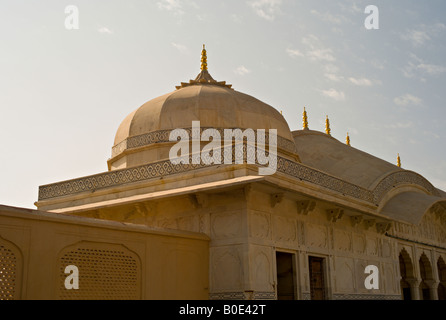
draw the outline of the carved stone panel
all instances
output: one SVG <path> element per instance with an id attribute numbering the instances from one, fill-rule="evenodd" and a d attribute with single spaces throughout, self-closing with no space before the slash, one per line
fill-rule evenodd
<path id="1" fill-rule="evenodd" d="M 328 232 L 327 227 L 320 225 L 312 224 L 310 223 L 306 225 L 306 244 L 313 247 L 326 248 L 328 247 Z"/>
<path id="2" fill-rule="evenodd" d="M 240 236 L 241 228 L 241 214 L 238 212 L 225 212 L 223 213 L 216 213 L 211 215 L 211 237 L 215 239 L 233 238 L 234 237 Z"/>
<path id="3" fill-rule="evenodd" d="M 371 238 L 367 237 L 367 253 L 368 255 L 377 256 L 378 254 L 378 239 L 374 238 Z"/>
<path id="4" fill-rule="evenodd" d="M 211 268 L 210 279 L 212 292 L 227 291 L 237 291 L 242 289 L 243 277 L 243 267 L 240 249 L 236 247 L 218 247 L 216 248 L 211 248 L 210 264 Z"/>
<path id="5" fill-rule="evenodd" d="M 334 229 L 334 246 L 336 250 L 345 251 L 351 251 L 352 247 L 352 243 L 351 239 L 352 239 L 351 233 L 341 230 Z"/>
<path id="6" fill-rule="evenodd" d="M 252 249 L 252 258 L 251 262 L 252 270 L 252 281 L 254 290 L 264 292 L 273 291 L 272 282 L 272 264 L 271 257 L 268 250 L 256 249 Z"/>
<path id="7" fill-rule="evenodd" d="M 271 232 L 270 221 L 270 214 L 261 212 L 253 211 L 250 215 L 250 226 L 249 224 L 250 232 L 250 236 L 253 237 L 265 239 L 269 239 L 270 237 Z"/>
<path id="8" fill-rule="evenodd" d="M 353 237 L 353 251 L 356 253 L 360 254 L 364 254 L 366 250 L 366 239 L 364 235 L 360 234 L 354 234 Z"/>
<path id="9" fill-rule="evenodd" d="M 296 220 L 292 219 L 290 219 L 278 216 L 275 216 L 273 220 L 274 221 L 273 228 L 274 240 L 278 241 L 295 242 L 297 241 L 296 222 Z"/>
<path id="10" fill-rule="evenodd" d="M 341 293 L 346 292 L 350 293 L 353 292 L 355 286 L 354 275 L 354 262 L 352 258 L 340 257 L 335 257 L 335 265 L 336 275 L 335 277 L 336 281 L 335 288 L 336 292 L 340 292 Z"/>
<path id="11" fill-rule="evenodd" d="M 385 258 L 390 258 L 392 255 L 392 246 L 389 240 L 383 240 L 382 243 L 382 256 Z"/>
<path id="12" fill-rule="evenodd" d="M 383 288 L 386 293 L 390 293 L 395 294 L 398 292 L 397 288 L 398 282 L 397 275 L 395 275 L 395 272 L 393 264 L 387 263 L 383 263 L 382 265 L 382 269 L 383 269 L 380 276 L 383 278 L 382 284 L 384 285 L 384 288 Z"/>

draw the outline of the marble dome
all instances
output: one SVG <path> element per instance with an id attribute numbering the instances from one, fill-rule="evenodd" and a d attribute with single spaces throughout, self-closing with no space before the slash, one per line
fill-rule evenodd
<path id="1" fill-rule="evenodd" d="M 190 129 L 193 121 L 200 121 L 200 128 L 230 129 L 239 128 L 243 130 L 249 128 L 254 130 L 263 129 L 267 131 L 276 128 L 278 137 L 278 151 L 293 154 L 295 150 L 294 140 L 288 124 L 282 114 L 271 106 L 249 95 L 237 91 L 224 81 L 215 81 L 207 70 L 206 52 L 203 47 L 201 71 L 195 79 L 188 82 L 182 82 L 174 91 L 148 101 L 128 115 L 121 123 L 116 133 L 112 153 L 112 157 L 108 162 L 110 170 L 139 165 L 154 161 L 168 158 L 168 151 L 172 144 L 169 140 L 169 133 L 175 129 Z"/>

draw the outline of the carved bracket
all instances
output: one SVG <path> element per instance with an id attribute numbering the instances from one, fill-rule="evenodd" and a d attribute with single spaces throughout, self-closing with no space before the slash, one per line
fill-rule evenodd
<path id="1" fill-rule="evenodd" d="M 303 200 L 301 201 L 297 201 L 297 210 L 298 214 L 301 214 L 308 215 L 308 213 L 313 211 L 314 210 L 316 206 L 316 202 L 315 201 L 307 200 Z"/>
<path id="2" fill-rule="evenodd" d="M 332 209 L 328 209 L 326 210 L 327 214 L 328 220 L 332 222 L 336 222 L 338 220 L 343 216 L 344 212 L 344 210 L 339 208 L 336 208 Z"/>
<path id="3" fill-rule="evenodd" d="M 196 209 L 205 207 L 208 205 L 209 199 L 208 195 L 203 193 L 197 193 L 195 194 L 189 194 L 188 196 L 191 203 L 194 207 Z"/>
<path id="4" fill-rule="evenodd" d="M 375 224 L 375 219 L 367 219 L 369 220 L 364 220 L 364 225 L 366 230 L 367 230 Z"/>
<path id="5" fill-rule="evenodd" d="M 352 216 L 350 217 L 353 228 L 354 227 L 359 224 L 363 221 L 363 217 L 362 215 L 358 215 L 356 216 Z"/>
<path id="6" fill-rule="evenodd" d="M 273 208 L 279 203 L 283 200 L 284 196 L 284 193 L 279 193 L 275 194 L 271 194 L 271 207 Z"/>
<path id="7" fill-rule="evenodd" d="M 391 223 L 389 222 L 385 222 L 381 223 L 376 223 L 376 228 L 378 233 L 383 234 L 388 231 L 389 231 L 391 227 Z"/>

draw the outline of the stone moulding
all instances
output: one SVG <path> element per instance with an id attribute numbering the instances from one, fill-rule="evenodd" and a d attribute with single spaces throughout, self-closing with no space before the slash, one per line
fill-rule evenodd
<path id="1" fill-rule="evenodd" d="M 110 187 L 115 187 L 130 183 L 138 182 L 179 173 L 187 172 L 217 165 L 215 164 L 208 165 L 202 162 L 199 164 L 193 164 L 191 160 L 193 156 L 189 155 L 189 164 L 174 164 L 169 160 L 164 160 L 155 162 L 140 166 L 116 170 L 71 180 L 40 186 L 38 198 L 39 201 L 86 192 L 91 192 Z M 326 188 L 335 192 L 374 204 L 378 205 L 386 193 L 396 186 L 403 184 L 415 184 L 421 186 L 433 195 L 440 196 L 438 191 L 432 184 L 419 174 L 411 171 L 400 171 L 390 174 L 381 180 L 372 191 L 354 184 L 335 177 L 302 164 L 277 155 L 277 172 L 279 172 L 310 183 Z M 244 159 L 249 160 L 256 164 L 256 151 L 252 148 L 248 148 L 244 142 L 243 149 Z"/>

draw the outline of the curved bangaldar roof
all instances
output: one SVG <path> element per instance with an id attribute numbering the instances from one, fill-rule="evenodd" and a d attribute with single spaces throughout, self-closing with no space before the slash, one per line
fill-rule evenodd
<path id="1" fill-rule="evenodd" d="M 249 95 L 237 91 L 224 81 L 215 81 L 207 70 L 207 62 L 206 51 L 203 46 L 201 64 L 201 71 L 195 79 L 188 82 L 183 82 L 172 92 L 148 101 L 127 116 L 120 125 L 115 136 L 114 145 L 112 149 L 112 157 L 108 162 L 110 170 L 132 167 L 154 161 L 168 158 L 169 133 L 175 129 L 188 129 L 192 127 L 192 121 L 200 121 L 200 128 L 229 129 L 251 129 L 255 130 L 264 129 L 267 133 L 271 129 L 277 129 L 278 150 L 287 153 L 296 159 L 294 142 L 288 124 L 280 112 L 271 106 Z M 161 148 L 161 143 L 165 144 L 166 148 Z"/>
<path id="2" fill-rule="evenodd" d="M 365 188 L 370 189 L 385 176 L 391 173 L 404 170 L 397 166 L 341 142 L 334 138 L 328 134 L 317 131 L 307 129 L 292 132 L 298 153 L 302 163 L 330 174 L 337 177 Z"/>
<path id="3" fill-rule="evenodd" d="M 382 194 L 376 204 L 380 213 L 392 219 L 418 224 L 425 213 L 438 204 L 446 207 L 446 197 L 444 192 L 435 188 L 432 184 L 420 175 L 414 172 L 405 170 L 396 165 L 390 163 L 341 142 L 334 138 L 330 134 L 312 130 L 306 129 L 292 132 L 299 157 L 302 163 L 319 170 L 372 191 L 376 195 Z"/>

